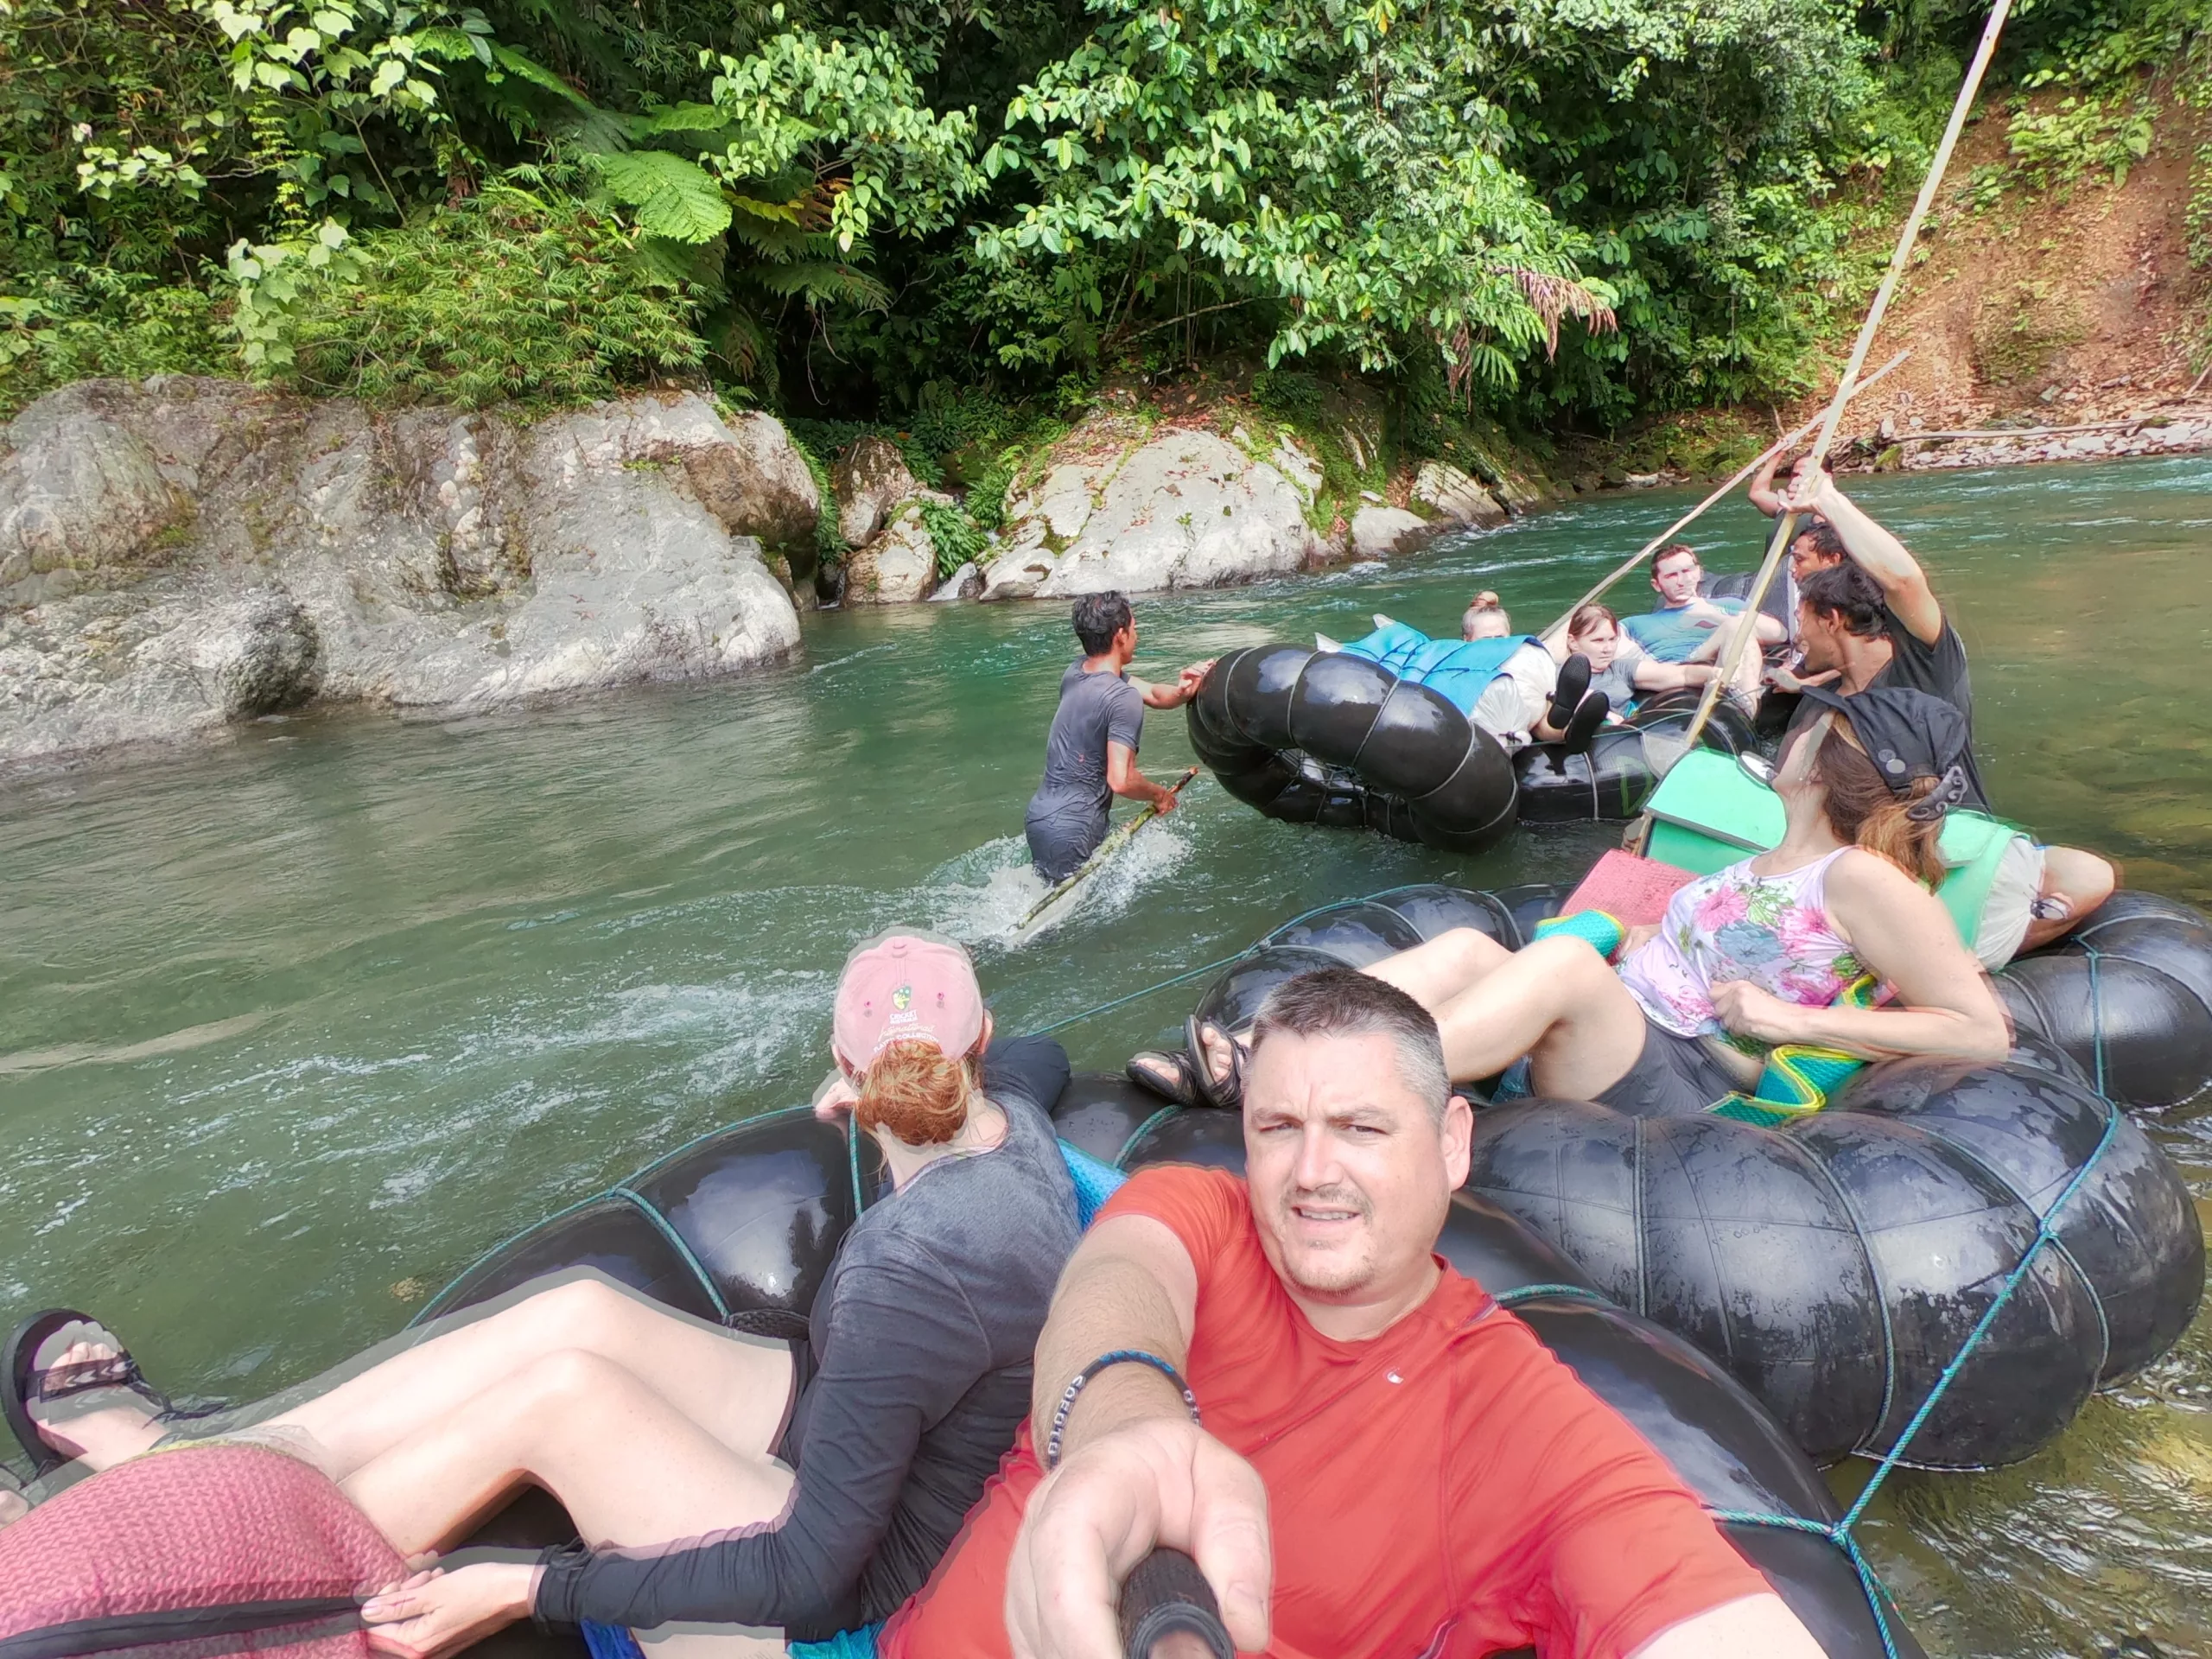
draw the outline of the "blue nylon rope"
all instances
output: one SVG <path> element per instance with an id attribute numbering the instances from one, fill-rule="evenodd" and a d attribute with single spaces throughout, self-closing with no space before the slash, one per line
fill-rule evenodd
<path id="1" fill-rule="evenodd" d="M 1709 1510 L 1716 1521 L 1804 1532 L 1823 1536 L 1845 1552 L 1859 1580 L 1888 1659 L 1899 1658 L 1885 1607 L 1880 1580 L 1852 1532 L 1953 1381 L 1962 1370 L 2047 1245 L 2062 1245 L 2055 1222 L 2088 1179 L 2113 1142 L 2122 1112 L 2106 1092 L 2107 1054 L 2098 952 L 2093 945 L 2079 942 L 2088 961 L 2093 1027 L 2094 1087 L 2109 1110 L 2099 1142 L 2038 1223 L 2037 1234 L 1999 1292 L 1905 1427 L 1878 1463 L 1874 1472 L 1840 1520 L 1830 1525 L 1799 1517 L 1728 1510 Z M 1518 1294 L 1562 1287 L 1537 1287 Z"/>
<path id="2" fill-rule="evenodd" d="M 1554 1296 L 1591 1301 L 1612 1306 L 1611 1300 L 1599 1293 L 1586 1287 L 1563 1284 L 1539 1283 L 1492 1294 L 1492 1300 L 1500 1305 L 1510 1308 L 1521 1302 L 1539 1297 Z"/>

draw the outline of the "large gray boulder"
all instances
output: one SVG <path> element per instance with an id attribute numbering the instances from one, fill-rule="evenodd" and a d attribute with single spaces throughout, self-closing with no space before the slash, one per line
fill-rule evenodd
<path id="1" fill-rule="evenodd" d="M 858 549 L 868 543 L 885 527 L 897 508 L 921 488 L 898 448 L 888 440 L 871 433 L 857 439 L 838 455 L 831 469 L 831 482 L 838 509 L 838 531 L 849 547 Z"/>
<path id="2" fill-rule="evenodd" d="M 727 423 L 697 395 L 676 392 L 607 403 L 524 426 L 495 415 L 419 408 L 379 416 L 353 403 L 297 400 L 222 381 L 160 376 L 140 385 L 93 381 L 49 394 L 0 430 L 0 763 L 54 758 L 137 741 L 177 740 L 317 699 L 474 709 L 633 681 L 723 675 L 788 656 L 799 644 L 793 602 L 763 563 L 764 542 L 810 553 L 819 501 L 804 459 L 774 421 L 753 415 Z"/>
<path id="3" fill-rule="evenodd" d="M 1012 491 L 1005 512 L 1006 538 L 985 571 L 983 598 L 1055 597 L 1112 589 L 1136 592 L 1205 587 L 1298 571 L 1325 560 L 1329 549 L 1305 516 L 1322 480 L 1319 466 L 1287 438 L 1262 452 L 1205 429 L 1173 429 L 1148 435 L 1122 417 L 1097 416 L 1057 447 L 1052 462 L 1032 487 Z"/>
<path id="4" fill-rule="evenodd" d="M 925 600 L 938 585 L 935 542 L 921 515 L 921 499 L 908 502 L 896 512 L 889 524 L 868 545 L 849 556 L 845 600 L 848 604 L 900 603 Z M 925 499 L 949 505 L 950 497 L 925 493 Z"/>
<path id="5" fill-rule="evenodd" d="M 1452 524 L 1487 529 L 1505 523 L 1510 514 L 1484 485 L 1463 470 L 1440 460 L 1429 460 L 1421 466 L 1409 495 L 1414 505 Z"/>
<path id="6" fill-rule="evenodd" d="M 1360 559 L 1375 559 L 1417 548 L 1434 537 L 1442 526 L 1407 510 L 1383 505 L 1363 505 L 1353 515 L 1350 529 L 1351 552 Z"/>

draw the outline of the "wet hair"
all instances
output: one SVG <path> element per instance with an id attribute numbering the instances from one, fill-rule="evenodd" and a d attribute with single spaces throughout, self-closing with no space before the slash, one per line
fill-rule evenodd
<path id="1" fill-rule="evenodd" d="M 1127 598 L 1117 590 L 1083 595 L 1075 601 L 1072 612 L 1073 630 L 1087 655 L 1102 655 L 1111 648 L 1115 636 L 1132 624 L 1133 613 Z"/>
<path id="2" fill-rule="evenodd" d="M 1840 717 L 1822 740 L 1815 761 L 1817 776 L 1825 788 L 1827 817 L 1840 839 L 1886 859 L 1931 891 L 1942 886 L 1947 868 L 1938 849 L 1942 818 L 1919 823 L 1907 816 L 1911 804 L 1936 787 L 1936 779 L 1916 779 L 1903 798 L 1894 791 L 1873 762 L 1848 734 Z"/>
<path id="3" fill-rule="evenodd" d="M 966 1120 L 969 1100 L 977 1089 L 977 1055 L 955 1060 L 928 1039 L 913 1039 L 893 1043 L 874 1058 L 860 1082 L 854 1116 L 864 1130 L 884 1129 L 908 1146 L 919 1147 L 945 1143 L 959 1132 Z"/>
<path id="4" fill-rule="evenodd" d="M 1618 631 L 1618 616 L 1608 607 L 1600 601 L 1590 601 L 1577 607 L 1570 616 L 1567 634 L 1570 639 L 1580 637 L 1592 631 L 1601 623 L 1611 624 Z"/>
<path id="5" fill-rule="evenodd" d="M 1652 578 L 1656 579 L 1660 565 L 1669 559 L 1681 555 L 1687 555 L 1701 566 L 1701 562 L 1695 549 L 1690 543 L 1679 542 L 1661 549 L 1654 557 L 1652 567 Z"/>
<path id="6" fill-rule="evenodd" d="M 1831 563 L 1848 562 L 1848 551 L 1839 533 L 1830 523 L 1815 516 L 1808 516 L 1800 521 L 1790 544 L 1792 550 L 1801 543 L 1810 543 L 1815 551 Z"/>
<path id="7" fill-rule="evenodd" d="M 1858 565 L 1847 560 L 1844 563 L 1815 571 L 1799 584 L 1799 601 L 1819 616 L 1840 622 L 1847 632 L 1860 638 L 1879 638 L 1888 632 L 1885 598 L 1879 585 Z"/>
<path id="8" fill-rule="evenodd" d="M 1479 618 L 1493 613 L 1497 616 L 1502 626 L 1510 631 L 1510 620 L 1496 592 L 1484 589 L 1473 596 L 1461 619 L 1462 639 L 1470 639 Z"/>
<path id="9" fill-rule="evenodd" d="M 1254 1024 L 1250 1049 L 1255 1058 L 1268 1039 L 1277 1033 L 1309 1038 L 1382 1034 L 1393 1039 L 1402 1082 L 1428 1107 L 1432 1120 L 1440 1124 L 1452 1091 L 1438 1027 L 1429 1012 L 1406 993 L 1383 981 L 1351 968 L 1332 966 L 1297 976 L 1275 988 L 1262 1002 Z"/>

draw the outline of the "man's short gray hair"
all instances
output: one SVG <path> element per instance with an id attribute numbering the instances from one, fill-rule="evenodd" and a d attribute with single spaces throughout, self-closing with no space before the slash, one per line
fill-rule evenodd
<path id="1" fill-rule="evenodd" d="M 1402 1082 L 1428 1107 L 1433 1118 L 1440 1124 L 1452 1091 L 1438 1027 L 1430 1013 L 1408 994 L 1384 981 L 1348 967 L 1329 967 L 1300 975 L 1276 987 L 1263 1001 L 1255 1021 L 1250 1049 L 1255 1058 L 1268 1038 L 1278 1033 L 1308 1038 L 1384 1033 L 1394 1040 Z"/>

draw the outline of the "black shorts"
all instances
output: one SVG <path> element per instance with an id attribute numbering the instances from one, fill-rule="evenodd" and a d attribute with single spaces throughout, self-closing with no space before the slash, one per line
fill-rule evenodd
<path id="1" fill-rule="evenodd" d="M 1646 1018 L 1644 1042 L 1636 1064 L 1622 1078 L 1596 1096 L 1597 1103 L 1633 1116 L 1671 1116 L 1696 1115 L 1744 1085 L 1710 1051 L 1703 1039 L 1679 1036 Z"/>
<path id="2" fill-rule="evenodd" d="M 779 1433 L 777 1444 L 770 1448 L 770 1453 L 796 1465 L 798 1447 L 792 1441 L 791 1431 L 799 1421 L 801 1403 L 817 1371 L 810 1337 L 791 1338 L 787 1342 L 792 1357 L 792 1389 L 784 1427 Z"/>

